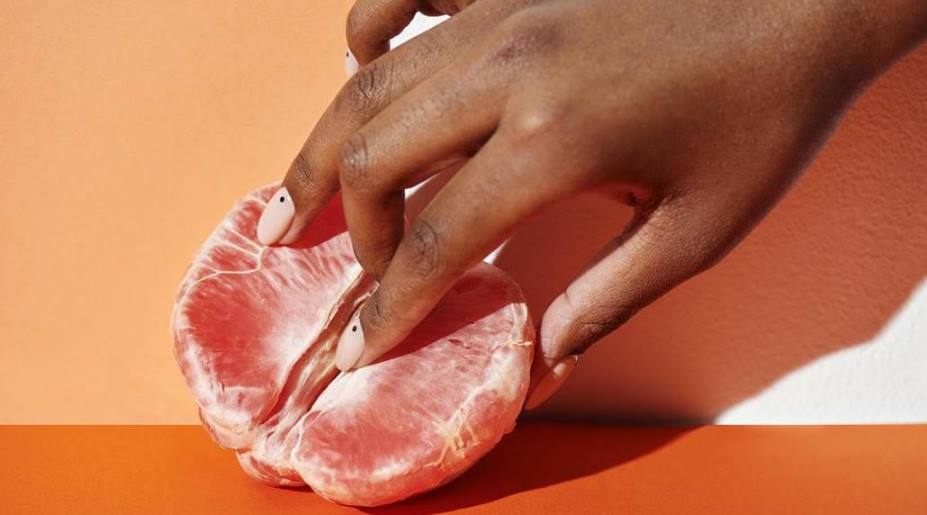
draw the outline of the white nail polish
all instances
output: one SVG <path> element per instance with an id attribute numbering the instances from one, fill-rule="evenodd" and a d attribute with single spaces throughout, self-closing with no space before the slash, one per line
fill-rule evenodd
<path id="1" fill-rule="evenodd" d="M 574 370 L 578 361 L 578 355 L 569 355 L 561 360 L 551 368 L 550 372 L 540 381 L 526 402 L 525 407 L 526 410 L 531 410 L 539 406 L 554 394 Z"/>
<path id="2" fill-rule="evenodd" d="M 349 78 L 353 76 L 359 69 L 359 64 L 357 60 L 351 51 L 347 49 L 345 57 L 345 72 Z"/>
<path id="3" fill-rule="evenodd" d="M 359 319 L 360 309 L 358 309 L 349 322 L 339 339 L 335 357 L 335 364 L 338 369 L 344 371 L 352 369 L 357 363 L 364 351 L 364 338 L 363 329 Z"/>
<path id="4" fill-rule="evenodd" d="M 269 245 L 277 242 L 287 231 L 290 227 L 293 221 L 295 213 L 295 208 L 291 198 L 285 187 L 279 189 L 269 200 L 267 205 L 262 213 L 257 226 L 257 238 L 262 244 Z"/>

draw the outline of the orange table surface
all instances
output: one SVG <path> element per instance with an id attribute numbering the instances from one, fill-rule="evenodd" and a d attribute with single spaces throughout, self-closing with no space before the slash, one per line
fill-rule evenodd
<path id="1" fill-rule="evenodd" d="M 853 513 L 927 514 L 927 426 L 706 426 L 687 428 L 606 426 L 524 422 L 489 455 L 459 479 L 437 491 L 392 506 L 362 510 L 375 513 L 432 513 L 458 510 L 479 513 Z M 327 502 L 306 489 L 276 489 L 252 481 L 240 471 L 232 453 L 215 447 L 203 429 L 193 426 L 1 426 L 0 431 L 0 513 L 275 513 L 344 513 L 358 510 Z"/>

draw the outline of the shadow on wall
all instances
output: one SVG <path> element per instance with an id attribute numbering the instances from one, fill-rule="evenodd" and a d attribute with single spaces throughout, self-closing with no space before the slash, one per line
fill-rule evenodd
<path id="1" fill-rule="evenodd" d="M 927 47 L 898 64 L 859 100 L 811 168 L 767 219 L 719 265 L 671 292 L 590 350 L 565 388 L 538 413 L 543 416 L 641 421 L 709 421 L 740 401 L 759 392 L 786 373 L 824 355 L 872 339 L 927 273 L 927 175 L 927 81 Z M 604 198 L 584 194 L 547 211 L 520 229 L 496 256 L 495 264 L 509 272 L 524 289 L 533 316 L 539 321 L 544 309 L 568 284 L 600 245 L 619 234 L 631 212 Z M 440 185 L 439 181 L 414 192 L 409 203 L 410 217 L 420 211 Z"/>

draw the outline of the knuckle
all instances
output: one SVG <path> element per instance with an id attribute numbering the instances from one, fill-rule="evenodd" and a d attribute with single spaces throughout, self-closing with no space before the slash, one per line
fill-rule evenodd
<path id="1" fill-rule="evenodd" d="M 342 185 L 347 188 L 356 189 L 361 189 L 368 181 L 370 177 L 369 170 L 370 170 L 366 138 L 359 132 L 351 136 L 342 146 L 340 150 L 339 161 L 339 169 Z"/>
<path id="2" fill-rule="evenodd" d="M 377 62 L 362 67 L 348 82 L 337 99 L 336 107 L 341 111 L 352 115 L 368 117 L 377 111 L 378 107 L 388 102 L 388 96 L 389 68 L 386 64 Z"/>
<path id="3" fill-rule="evenodd" d="M 511 66 L 523 63 L 540 54 L 548 52 L 560 42 L 562 36 L 560 24 L 550 16 L 538 14 L 530 10 L 518 12 L 509 18 L 501 25 L 498 37 L 492 46 L 489 56 L 490 62 L 496 65 Z"/>
<path id="4" fill-rule="evenodd" d="M 441 268 L 441 258 L 439 236 L 433 225 L 423 218 L 419 218 L 411 226 L 408 235 L 407 255 L 413 271 L 421 278 L 429 278 L 437 274 Z"/>
<path id="5" fill-rule="evenodd" d="M 560 129 L 564 115 L 563 110 L 549 104 L 540 104 L 520 111 L 512 117 L 509 128 L 510 136 L 517 142 L 521 144 L 528 144 L 551 137 L 556 138 L 556 134 Z"/>

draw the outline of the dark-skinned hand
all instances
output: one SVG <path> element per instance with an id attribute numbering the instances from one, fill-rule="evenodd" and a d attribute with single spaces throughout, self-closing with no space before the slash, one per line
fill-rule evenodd
<path id="1" fill-rule="evenodd" d="M 593 189 L 636 208 L 636 215 L 628 228 L 614 227 L 615 237 L 547 310 L 540 323 L 540 344 L 533 370 L 529 409 L 543 401 L 562 383 L 586 348 L 676 285 L 712 266 L 746 235 L 793 183 L 858 90 L 927 34 L 927 3 L 922 0 L 653 0 L 642 2 L 611 0 L 478 0 L 474 1 L 358 0 L 348 19 L 348 44 L 360 65 L 313 130 L 259 224 L 259 238 L 266 244 L 291 244 L 336 191 L 341 191 L 350 235 L 360 264 L 380 280 L 377 291 L 353 319 L 359 330 L 344 333 L 335 360 L 341 370 L 367 365 L 402 340 L 429 312 L 462 273 L 487 255 L 532 215 L 565 198 Z M 404 227 L 404 190 L 448 169 L 455 174 L 408 228 Z M 452 14 L 448 21 L 391 51 L 388 43 L 418 12 Z"/>

